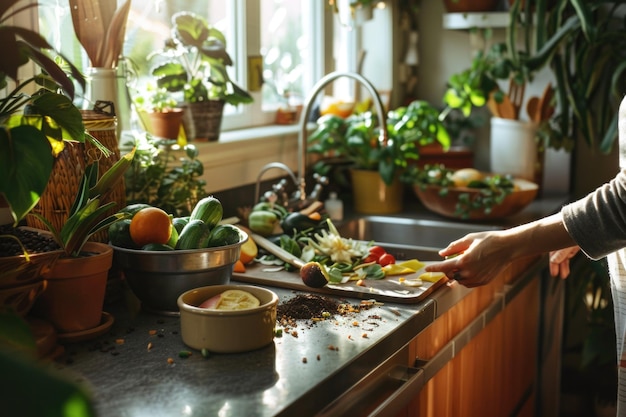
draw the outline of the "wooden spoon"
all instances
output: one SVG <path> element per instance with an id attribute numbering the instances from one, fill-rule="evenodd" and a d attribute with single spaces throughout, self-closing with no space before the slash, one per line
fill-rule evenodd
<path id="1" fill-rule="evenodd" d="M 554 96 L 554 90 L 551 84 L 548 84 L 545 89 L 539 103 L 539 114 L 540 120 L 546 120 L 550 118 L 554 110 L 551 102 Z"/>
<path id="2" fill-rule="evenodd" d="M 500 114 L 502 118 L 514 120 L 517 119 L 516 114 L 516 110 L 514 105 L 508 96 L 504 94 L 502 103 L 498 103 L 498 109 Z"/>
<path id="3" fill-rule="evenodd" d="M 99 0 L 70 0 L 71 15 L 77 38 L 84 48 L 93 67 L 100 67 L 100 49 L 104 39 L 105 33 L 104 23 L 102 19 Z"/>
<path id="4" fill-rule="evenodd" d="M 115 11 L 108 27 L 105 40 L 101 45 L 100 55 L 101 61 L 101 65 L 106 68 L 115 68 L 117 65 L 118 59 L 122 51 L 126 28 L 127 20 L 131 4 L 130 0 L 127 0 L 120 8 Z"/>
<path id="5" fill-rule="evenodd" d="M 538 123 L 541 121 L 541 116 L 539 103 L 540 101 L 539 97 L 533 96 L 535 97 L 531 97 L 527 103 L 527 112 L 531 121 Z"/>

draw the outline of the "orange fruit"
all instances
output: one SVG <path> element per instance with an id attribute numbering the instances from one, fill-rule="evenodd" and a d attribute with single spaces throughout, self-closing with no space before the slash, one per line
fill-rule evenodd
<path id="1" fill-rule="evenodd" d="M 168 213 L 161 209 L 156 207 L 148 207 L 138 211 L 133 217 L 131 221 L 129 230 L 131 238 L 135 244 L 142 246 L 151 243 L 167 244 L 171 236 L 171 219 Z"/>
<path id="2" fill-rule="evenodd" d="M 241 247 L 239 260 L 244 264 L 247 264 L 253 261 L 258 254 L 258 248 L 256 244 L 250 236 L 248 239 Z"/>
<path id="3" fill-rule="evenodd" d="M 244 264 L 241 260 L 237 260 L 235 263 L 234 267 L 233 272 L 245 273 L 246 272 L 246 268 Z"/>

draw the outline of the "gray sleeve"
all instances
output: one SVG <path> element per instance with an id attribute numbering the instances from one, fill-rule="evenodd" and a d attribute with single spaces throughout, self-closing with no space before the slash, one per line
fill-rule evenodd
<path id="1" fill-rule="evenodd" d="M 586 255 L 593 259 L 599 259 L 619 249 L 626 247 L 626 171 L 621 171 L 614 179 L 600 187 L 585 197 L 577 201 L 563 207 L 561 211 L 565 227 L 571 236 L 581 248 Z"/>

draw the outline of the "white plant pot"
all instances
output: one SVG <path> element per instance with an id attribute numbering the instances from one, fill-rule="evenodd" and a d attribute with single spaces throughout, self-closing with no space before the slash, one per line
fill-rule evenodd
<path id="1" fill-rule="evenodd" d="M 536 173 L 540 171 L 537 149 L 536 135 L 537 125 L 533 123 L 495 117 L 491 117 L 491 124 L 490 149 L 490 156 L 491 172 L 501 174 L 509 174 L 517 178 L 521 178 L 531 181 L 536 181 Z"/>

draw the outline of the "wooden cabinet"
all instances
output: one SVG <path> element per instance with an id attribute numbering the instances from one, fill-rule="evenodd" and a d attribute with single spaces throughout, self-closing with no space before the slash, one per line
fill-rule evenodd
<path id="1" fill-rule="evenodd" d="M 410 343 L 409 364 L 420 367 L 419 361 L 437 368 L 432 362 L 441 362 L 441 366 L 428 381 L 419 394 L 399 416 L 406 417 L 428 416 L 447 417 L 534 416 L 536 383 L 538 376 L 538 339 L 540 332 L 540 311 L 541 289 L 540 268 L 536 268 L 537 258 L 512 264 L 503 275 L 493 280 L 489 285 L 475 289 L 423 331 Z M 534 264 L 533 271 L 527 269 Z"/>

